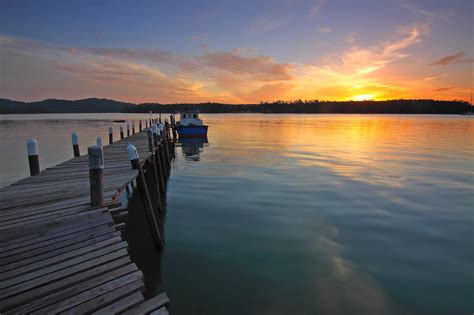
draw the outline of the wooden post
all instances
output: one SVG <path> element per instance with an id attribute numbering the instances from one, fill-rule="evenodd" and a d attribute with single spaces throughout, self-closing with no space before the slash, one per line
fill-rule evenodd
<path id="1" fill-rule="evenodd" d="M 120 126 L 120 138 L 123 139 L 124 139 L 124 133 L 123 126 Z"/>
<path id="2" fill-rule="evenodd" d="M 132 122 L 132 133 L 134 136 L 135 132 L 135 122 Z"/>
<path id="3" fill-rule="evenodd" d="M 159 139 L 160 135 L 158 126 L 155 124 L 151 127 L 153 139 L 154 149 L 154 165 L 155 163 L 157 173 L 159 172 L 159 176 L 158 173 L 157 175 L 160 180 L 161 185 L 161 189 L 164 193 L 166 184 L 165 177 L 165 171 L 162 163 L 162 159 L 160 153 L 159 143 Z"/>
<path id="4" fill-rule="evenodd" d="M 143 130 L 142 127 L 142 120 L 139 120 L 139 131 L 141 132 Z"/>
<path id="5" fill-rule="evenodd" d="M 160 125 L 159 126 L 162 139 L 162 141 L 165 157 L 166 162 L 166 166 L 168 167 L 170 163 L 169 153 L 168 150 L 169 150 L 167 138 L 166 134 L 166 130 L 164 129 L 164 125 L 160 123 Z M 169 174 L 169 172 L 167 168 L 167 177 Z"/>
<path id="6" fill-rule="evenodd" d="M 165 192 L 166 190 L 166 180 L 164 170 L 161 162 L 160 151 L 159 147 L 158 146 L 155 150 L 153 158 L 154 158 L 154 163 L 156 167 L 157 176 L 160 182 L 160 187 L 162 192 Z"/>
<path id="7" fill-rule="evenodd" d="M 130 135 L 130 124 L 127 124 L 127 137 L 131 136 Z"/>
<path id="8" fill-rule="evenodd" d="M 103 146 L 101 137 L 97 137 L 96 141 L 96 145 L 102 147 Z"/>
<path id="9" fill-rule="evenodd" d="M 153 126 L 152 124 L 153 138 L 154 146 L 157 147 L 159 142 L 158 142 L 159 140 L 160 132 L 158 127 L 155 123 Z"/>
<path id="10" fill-rule="evenodd" d="M 113 127 L 111 126 L 110 125 L 108 129 L 109 135 L 109 144 L 112 144 L 113 142 Z"/>
<path id="11" fill-rule="evenodd" d="M 78 133 L 74 130 L 71 134 L 72 145 L 73 149 L 73 153 L 74 157 L 79 157 L 80 155 L 79 141 L 78 137 Z"/>
<path id="12" fill-rule="evenodd" d="M 153 134 L 152 130 L 148 129 L 147 130 L 148 141 L 149 151 L 152 152 L 153 152 L 153 146 L 154 148 L 153 139 Z"/>
<path id="13" fill-rule="evenodd" d="M 103 148 L 99 146 L 92 146 L 88 147 L 88 161 L 89 166 L 90 188 L 91 206 L 99 206 L 103 204 L 104 199 L 103 195 L 104 181 L 103 173 L 104 165 L 104 161 Z"/>
<path id="14" fill-rule="evenodd" d="M 159 226 L 155 215 L 146 183 L 145 177 L 140 165 L 138 153 L 135 146 L 132 144 L 128 144 L 127 149 L 128 155 L 133 169 L 137 169 L 138 171 L 137 182 L 138 188 L 141 198 L 143 202 L 144 208 L 148 219 L 147 219 L 152 237 L 154 242 L 155 246 L 159 247 L 163 245 L 162 239 L 161 238 Z"/>
<path id="15" fill-rule="evenodd" d="M 31 177 L 40 173 L 39 155 L 38 148 L 38 144 L 36 140 L 32 138 L 29 138 L 27 142 L 27 151 L 29 164 L 30 172 Z"/>
<path id="16" fill-rule="evenodd" d="M 128 156 L 130 160 L 132 168 L 133 169 L 140 169 L 140 165 L 138 153 L 136 148 L 133 144 L 129 143 L 127 147 Z"/>
<path id="17" fill-rule="evenodd" d="M 168 164 L 166 160 L 166 156 L 164 150 L 164 143 L 165 142 L 161 141 L 158 146 L 158 152 L 160 159 L 161 165 L 162 175 L 164 179 L 164 182 L 166 182 L 166 178 L 168 178 Z"/>

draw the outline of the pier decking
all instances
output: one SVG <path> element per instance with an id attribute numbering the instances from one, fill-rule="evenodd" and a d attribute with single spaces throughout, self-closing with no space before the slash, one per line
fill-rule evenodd
<path id="1" fill-rule="evenodd" d="M 136 146 L 141 164 L 152 159 L 146 132 L 140 132 L 104 147 L 104 203 L 98 207 L 91 207 L 88 161 L 87 155 L 74 158 L 0 190 L 0 312 L 5 314 L 32 313 L 44 314 L 55 313 L 91 313 L 106 314 L 126 312 L 130 314 L 162 313 L 167 314 L 168 297 L 163 293 L 147 301 L 144 298 L 144 276 L 134 263 L 128 253 L 128 245 L 121 234 L 125 223 L 116 224 L 114 214 L 121 206 L 118 197 L 142 170 L 132 169 L 127 152 L 127 145 L 131 143 Z"/>

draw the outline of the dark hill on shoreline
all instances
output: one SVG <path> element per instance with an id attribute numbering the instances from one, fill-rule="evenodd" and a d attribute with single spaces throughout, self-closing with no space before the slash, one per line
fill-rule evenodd
<path id="1" fill-rule="evenodd" d="M 51 99 L 35 102 L 21 102 L 4 99 L 0 99 L 0 114 L 15 114 L 38 113 L 109 113 L 120 112 L 128 106 L 134 106 L 134 104 L 106 99 L 88 98 L 89 99 L 75 100 L 65 100 Z"/>
<path id="2" fill-rule="evenodd" d="M 177 112 L 189 109 L 198 110 L 202 113 L 336 113 L 371 114 L 460 114 L 470 110 L 469 103 L 462 101 L 412 100 L 363 101 L 298 101 L 288 102 L 280 101 L 269 103 L 235 105 L 235 104 L 210 103 L 188 104 L 167 104 L 149 103 L 137 104 L 116 101 L 108 99 L 89 98 L 80 100 L 66 100 L 48 99 L 43 101 L 26 103 L 4 99 L 0 99 L 0 114 L 50 113 L 147 113 L 151 110 L 155 113 L 162 113 Z"/>

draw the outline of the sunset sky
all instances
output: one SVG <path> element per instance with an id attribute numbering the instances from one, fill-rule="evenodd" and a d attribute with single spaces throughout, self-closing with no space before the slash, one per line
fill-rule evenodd
<path id="1" fill-rule="evenodd" d="M 91 1 L 0 1 L 0 98 L 28 101 L 50 98 L 77 99 L 91 97 L 109 98 L 133 102 L 203 102 L 250 103 L 264 101 L 304 99 L 345 100 L 416 98 L 453 99 L 469 100 L 473 89 L 474 43 L 473 36 L 474 0 L 351 0 L 195 1 Z"/>

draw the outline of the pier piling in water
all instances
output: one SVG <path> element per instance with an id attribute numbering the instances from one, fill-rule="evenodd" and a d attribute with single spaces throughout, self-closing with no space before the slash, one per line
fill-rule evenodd
<path id="1" fill-rule="evenodd" d="M 29 138 L 27 142 L 27 151 L 29 164 L 30 174 L 32 176 L 36 175 L 40 173 L 39 154 L 38 148 L 38 144 L 36 140 L 32 138 Z"/>
<path id="2" fill-rule="evenodd" d="M 127 124 L 127 137 L 131 136 L 130 135 L 130 124 Z"/>
<path id="3" fill-rule="evenodd" d="M 103 204 L 104 200 L 103 192 L 104 188 L 104 176 L 103 172 L 104 166 L 104 159 L 103 148 L 99 146 L 92 146 L 88 148 L 88 160 L 89 170 L 90 188 L 91 206 L 99 206 Z"/>
<path id="4" fill-rule="evenodd" d="M 79 141 L 78 137 L 78 133 L 74 130 L 71 134 L 71 138 L 73 150 L 73 153 L 74 157 L 79 157 L 80 155 Z"/>
<path id="5" fill-rule="evenodd" d="M 121 140 L 124 139 L 124 133 L 123 126 L 120 126 L 120 138 Z"/>
<path id="6" fill-rule="evenodd" d="M 133 144 L 129 144 L 127 147 L 128 156 L 130 160 L 133 169 L 138 169 L 137 185 L 143 204 L 146 213 L 150 231 L 153 241 L 156 247 L 160 248 L 163 244 L 159 227 L 157 219 L 153 210 L 153 206 L 149 192 L 147 186 L 147 182 L 143 171 L 141 167 L 139 157 L 136 148 Z"/>

